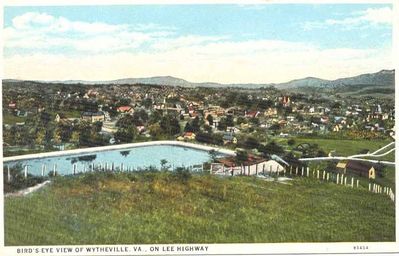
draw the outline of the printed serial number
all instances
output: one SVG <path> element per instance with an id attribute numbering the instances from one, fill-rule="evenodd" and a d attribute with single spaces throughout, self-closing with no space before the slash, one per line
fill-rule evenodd
<path id="1" fill-rule="evenodd" d="M 368 246 L 354 246 L 353 249 L 356 250 L 368 250 L 369 249 Z"/>

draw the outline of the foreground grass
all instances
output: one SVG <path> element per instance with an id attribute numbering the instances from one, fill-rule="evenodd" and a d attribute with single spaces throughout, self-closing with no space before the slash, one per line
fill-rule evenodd
<path id="1" fill-rule="evenodd" d="M 370 193 L 363 189 L 356 189 L 304 178 L 297 178 L 289 184 L 265 181 L 251 177 L 239 177 L 223 178 L 207 175 L 195 175 L 191 177 L 162 172 L 124 173 L 123 174 L 101 173 L 87 174 L 76 177 L 59 177 L 48 187 L 41 191 L 26 197 L 5 198 L 5 245 L 108 244 L 157 243 L 199 243 L 276 242 L 324 242 L 347 241 L 395 241 L 395 226 L 394 203 L 383 195 Z"/>

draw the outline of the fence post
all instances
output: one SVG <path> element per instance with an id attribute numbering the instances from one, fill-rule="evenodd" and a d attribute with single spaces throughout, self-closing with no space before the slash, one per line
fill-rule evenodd
<path id="1" fill-rule="evenodd" d="M 328 183 L 329 179 L 329 173 L 327 173 L 326 180 Z"/>
<path id="2" fill-rule="evenodd" d="M 344 180 L 344 184 L 346 187 L 347 183 L 347 177 L 345 177 Z"/>
<path id="3" fill-rule="evenodd" d="M 342 173 L 341 178 L 341 185 L 343 185 L 344 175 Z"/>
<path id="4" fill-rule="evenodd" d="M 320 175 L 318 174 L 320 174 L 318 169 L 317 172 L 317 178 L 318 180 Z"/>
<path id="5" fill-rule="evenodd" d="M 46 165 L 42 164 L 41 173 L 42 178 L 44 175 L 44 170 L 45 166 Z"/>
<path id="6" fill-rule="evenodd" d="M 336 184 L 339 184 L 339 173 L 337 173 L 336 178 Z"/>
<path id="7" fill-rule="evenodd" d="M 325 180 L 325 176 L 326 174 L 325 170 L 323 170 L 323 180 Z"/>
<path id="8" fill-rule="evenodd" d="M 292 164 L 290 167 L 290 175 L 292 175 Z"/>
<path id="9" fill-rule="evenodd" d="M 355 178 L 351 177 L 351 186 L 353 189 L 354 185 L 354 179 Z"/>
<path id="10" fill-rule="evenodd" d="M 369 191 L 371 191 L 371 183 L 369 183 Z"/>
<path id="11" fill-rule="evenodd" d="M 53 166 L 53 176 L 56 176 L 56 169 L 57 165 L 55 163 Z"/>
<path id="12" fill-rule="evenodd" d="M 359 180 L 357 178 L 356 185 L 357 189 L 359 186 Z"/>
<path id="13" fill-rule="evenodd" d="M 309 177 L 309 167 L 307 167 L 307 177 Z"/>
<path id="14" fill-rule="evenodd" d="M 25 165 L 24 170 L 24 174 L 25 180 L 27 178 L 28 170 L 28 165 Z"/>
<path id="15" fill-rule="evenodd" d="M 11 178 L 10 167 L 11 166 L 7 165 L 7 169 L 8 173 L 7 171 L 8 182 L 11 182 Z"/>
<path id="16" fill-rule="evenodd" d="M 301 176 L 304 176 L 304 167 L 302 167 L 301 172 Z"/>

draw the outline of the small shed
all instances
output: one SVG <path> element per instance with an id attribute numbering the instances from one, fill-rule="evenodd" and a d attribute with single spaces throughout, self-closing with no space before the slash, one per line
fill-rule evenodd
<path id="1" fill-rule="evenodd" d="M 366 177 L 370 179 L 375 179 L 376 177 L 377 167 L 372 164 L 355 160 L 350 160 L 346 162 L 340 162 L 337 164 L 337 168 L 346 170 L 344 171 L 346 172 L 350 172 L 356 174 L 360 176 Z"/>

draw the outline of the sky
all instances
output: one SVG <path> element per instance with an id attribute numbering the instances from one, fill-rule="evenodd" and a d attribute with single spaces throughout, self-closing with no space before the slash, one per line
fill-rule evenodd
<path id="1" fill-rule="evenodd" d="M 22 7 L 16 6 L 4 8 L 3 47 L 4 78 L 13 79 L 40 80 L 88 80 L 92 81 L 159 76 L 174 76 L 193 82 L 247 83 L 279 83 L 310 76 L 326 79 L 334 79 L 379 71 L 383 69 L 393 69 L 392 48 L 392 31 L 393 9 L 391 4 L 309 4 L 209 5 L 154 5 Z"/>

